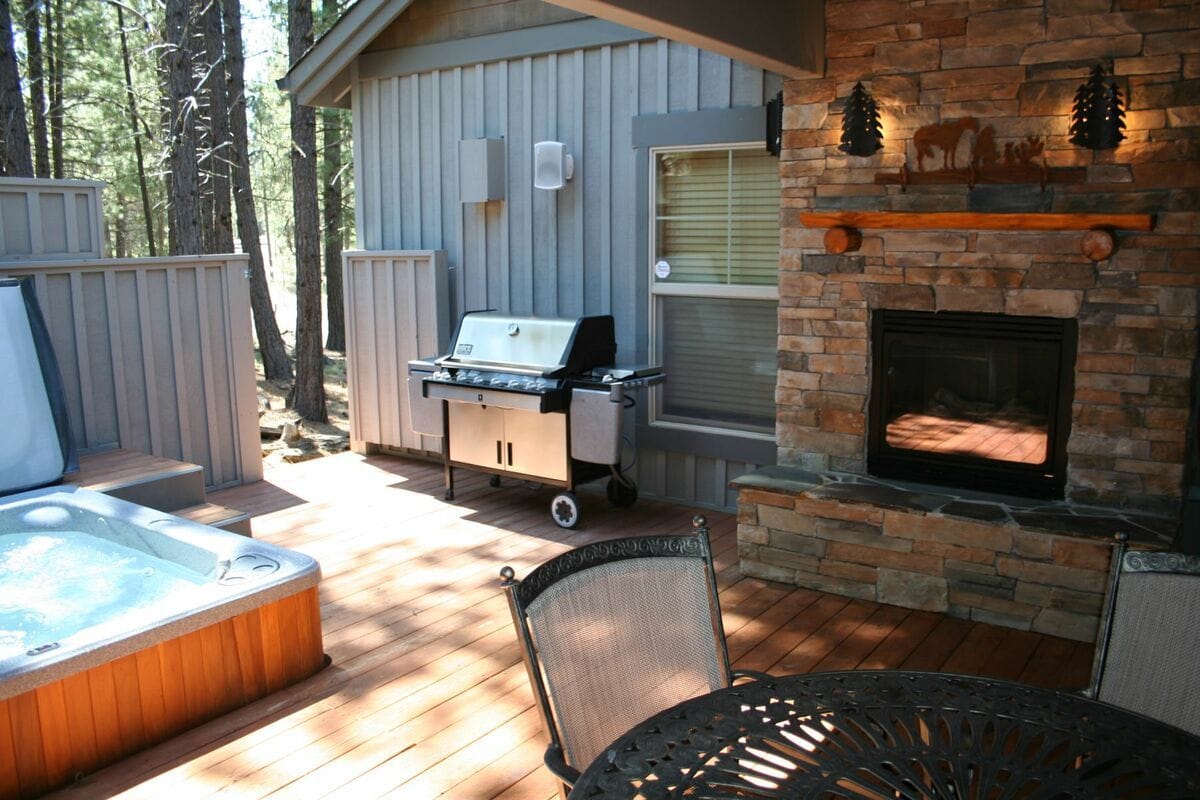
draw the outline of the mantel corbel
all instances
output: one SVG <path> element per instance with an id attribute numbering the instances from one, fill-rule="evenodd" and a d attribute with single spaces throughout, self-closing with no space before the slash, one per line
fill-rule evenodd
<path id="1" fill-rule="evenodd" d="M 808 228 L 829 228 L 825 238 L 826 251 L 832 253 L 853 252 L 861 243 L 860 229 L 905 230 L 977 230 L 1025 232 L 1034 231 L 1043 232 L 1084 231 L 1080 247 L 1082 253 L 1093 261 L 1103 260 L 1112 254 L 1116 247 L 1115 230 L 1146 232 L 1153 230 L 1155 220 L 1151 214 L 1047 213 L 853 211 L 852 211 L 802 212 L 799 220 Z"/>

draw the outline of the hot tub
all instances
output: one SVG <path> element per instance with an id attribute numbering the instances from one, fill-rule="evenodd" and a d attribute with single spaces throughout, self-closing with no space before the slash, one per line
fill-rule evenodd
<path id="1" fill-rule="evenodd" d="M 58 487 L 5 497 L 0 508 L 0 798 L 33 796 L 178 732 L 311 675 L 323 665 L 317 589 L 319 564 L 305 555 L 86 490 Z"/>

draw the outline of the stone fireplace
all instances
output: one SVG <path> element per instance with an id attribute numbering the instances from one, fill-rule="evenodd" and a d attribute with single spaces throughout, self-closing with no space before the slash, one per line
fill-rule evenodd
<path id="1" fill-rule="evenodd" d="M 1178 531 L 1185 488 L 1193 479 L 1197 286 L 1200 282 L 1200 66 L 1198 21 L 1188 5 L 1057 0 L 1017 3 L 827 1 L 827 76 L 786 82 L 781 174 L 783 193 L 777 406 L 778 465 L 738 480 L 741 562 L 745 573 L 882 602 L 932 610 L 1089 641 L 1095 635 L 1113 534 L 1121 530 L 1147 546 L 1166 547 Z M 1072 96 L 1097 62 L 1105 63 L 1128 95 L 1126 139 L 1116 150 L 1090 151 L 1070 144 L 1067 133 Z M 965 120 L 957 164 L 976 162 L 985 145 L 1031 175 L 1029 182 L 992 185 L 921 173 L 912 140 L 917 129 Z M 861 79 L 883 111 L 884 147 L 875 157 L 849 157 L 837 151 L 844 99 Z M 1116 230 L 1116 253 L 1095 261 L 1081 251 L 1079 223 L 1088 214 L 1146 214 L 1153 231 Z M 813 213 L 873 212 L 856 250 L 831 254 Z M 998 231 L 988 215 L 1017 213 L 1062 216 L 1069 223 Z M 1009 448 L 998 459 L 983 451 L 987 439 Z M 939 320 L 923 334 L 910 326 L 921 321 Z M 931 172 L 943 162 L 936 155 L 921 166 Z"/>
<path id="2" fill-rule="evenodd" d="M 870 390 L 868 407 L 867 470 L 870 474 L 1035 497 L 1062 497 L 1065 478 L 1067 436 L 1069 432 L 1077 326 L 1075 320 L 958 312 L 899 311 L 880 309 L 872 313 Z"/>

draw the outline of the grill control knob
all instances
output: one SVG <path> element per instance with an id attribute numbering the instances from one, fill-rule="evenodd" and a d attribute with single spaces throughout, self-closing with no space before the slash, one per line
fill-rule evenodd
<path id="1" fill-rule="evenodd" d="M 517 323 L 514 322 L 509 324 L 507 328 L 507 332 L 509 336 L 514 336 L 518 335 L 520 331 L 519 327 Z"/>

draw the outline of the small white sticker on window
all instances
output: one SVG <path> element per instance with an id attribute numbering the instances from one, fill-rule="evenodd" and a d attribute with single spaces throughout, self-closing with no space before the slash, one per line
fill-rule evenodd
<path id="1" fill-rule="evenodd" d="M 661 280 L 668 278 L 671 272 L 671 268 L 669 262 L 665 260 L 658 260 L 654 266 L 654 273 L 656 277 Z"/>

